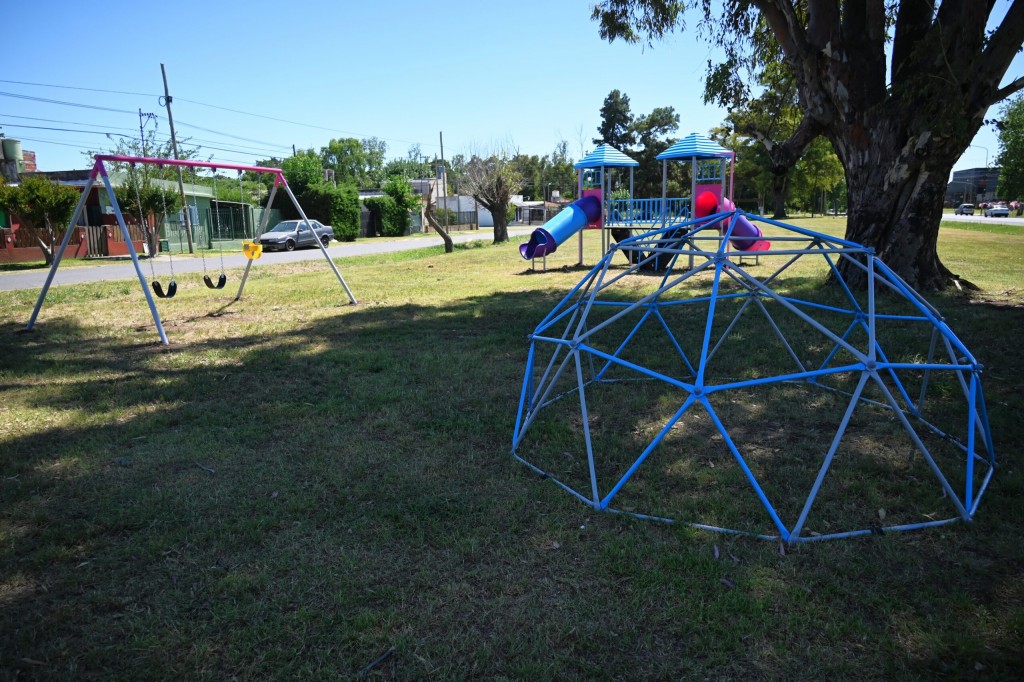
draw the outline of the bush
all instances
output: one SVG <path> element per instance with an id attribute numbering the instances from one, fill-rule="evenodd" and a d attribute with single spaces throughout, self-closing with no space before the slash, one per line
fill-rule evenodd
<path id="1" fill-rule="evenodd" d="M 378 234 L 389 237 L 401 236 L 407 233 L 410 223 L 408 212 L 399 207 L 394 198 L 388 195 L 367 198 L 364 203 L 371 215 L 370 220 Z"/>
<path id="2" fill-rule="evenodd" d="M 509 203 L 506 208 L 506 224 L 510 224 L 514 221 L 516 213 L 516 205 Z"/>
<path id="3" fill-rule="evenodd" d="M 359 216 L 360 210 L 357 189 L 352 185 L 335 186 L 322 183 L 309 187 L 297 198 L 309 218 L 316 219 L 331 225 L 336 239 L 340 241 L 354 241 L 359 235 Z"/>
<path id="4" fill-rule="evenodd" d="M 433 212 L 435 218 L 440 225 L 457 225 L 458 215 L 455 211 L 445 208 L 435 208 Z"/>

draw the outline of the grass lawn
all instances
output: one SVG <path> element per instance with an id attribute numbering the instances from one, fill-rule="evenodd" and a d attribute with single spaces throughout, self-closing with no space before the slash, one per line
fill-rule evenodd
<path id="1" fill-rule="evenodd" d="M 0 679 L 351 679 L 363 672 L 367 679 L 1020 679 L 1024 674 L 1024 496 L 1020 331 L 1024 326 L 1024 236 L 943 226 L 939 250 L 948 267 L 983 287 L 982 293 L 931 297 L 985 368 L 985 390 L 1000 466 L 973 524 L 781 549 L 773 543 L 593 511 L 512 459 L 509 452 L 530 332 L 584 273 L 575 267 L 576 239 L 548 259 L 547 272 L 531 272 L 514 245 L 474 245 L 341 260 L 338 265 L 361 304 L 351 307 L 329 269 L 318 261 L 254 269 L 241 303 L 182 276 L 176 298 L 158 302 L 172 346 L 161 348 L 136 281 L 53 288 L 33 334 L 16 334 L 30 315 L 37 291 L 0 292 L 0 666 Z M 750 488 L 725 480 L 697 491 L 669 491 L 704 510 L 730 509 Z M 796 224 L 839 234 L 843 222 L 825 217 Z M 819 288 L 823 272 L 810 268 L 791 273 L 809 289 Z M 587 234 L 587 263 L 597 260 L 597 236 Z M 639 415 L 624 413 L 621 429 L 638 428 Z M 948 513 L 936 485 L 933 504 Z M 675 409 L 652 401 L 647 411 Z"/>

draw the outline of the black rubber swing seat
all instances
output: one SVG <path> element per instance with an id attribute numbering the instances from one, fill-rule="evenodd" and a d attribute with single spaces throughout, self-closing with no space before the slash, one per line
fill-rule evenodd
<path id="1" fill-rule="evenodd" d="M 172 298 L 175 296 L 177 289 L 176 281 L 170 280 L 166 293 L 159 281 L 152 281 L 152 287 L 153 290 L 159 298 Z"/>
<path id="2" fill-rule="evenodd" d="M 204 275 L 203 280 L 206 286 L 211 289 L 222 289 L 226 284 L 226 275 L 222 273 L 219 276 L 217 283 L 215 285 L 214 283 L 209 275 Z"/>

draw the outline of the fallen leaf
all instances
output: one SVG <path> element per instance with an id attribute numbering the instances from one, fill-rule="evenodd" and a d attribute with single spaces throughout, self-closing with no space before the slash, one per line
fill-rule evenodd
<path id="1" fill-rule="evenodd" d="M 713 546 L 714 560 L 719 560 L 720 556 L 720 552 L 718 547 L 716 543 Z"/>
<path id="2" fill-rule="evenodd" d="M 721 578 L 720 583 L 729 589 L 735 589 L 736 587 L 735 583 L 731 579 L 727 578 Z"/>
<path id="3" fill-rule="evenodd" d="M 884 521 L 886 517 L 886 512 L 884 508 L 880 508 L 879 510 L 878 508 L 878 516 L 881 521 Z"/>
<path id="4" fill-rule="evenodd" d="M 556 550 L 560 548 L 560 543 L 556 540 L 557 541 L 552 541 L 551 546 L 552 549 Z"/>

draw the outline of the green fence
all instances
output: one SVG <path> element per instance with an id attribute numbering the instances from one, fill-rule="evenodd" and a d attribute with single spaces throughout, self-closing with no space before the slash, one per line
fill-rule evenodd
<path id="1" fill-rule="evenodd" d="M 255 239 L 263 214 L 269 209 L 257 209 L 249 206 L 243 207 L 236 205 L 223 205 L 218 208 L 197 211 L 193 208 L 190 213 L 194 249 L 219 250 L 240 250 L 242 241 Z M 167 218 L 162 233 L 166 248 L 173 253 L 188 253 L 188 243 L 184 216 L 178 215 Z M 267 220 L 267 229 L 280 222 L 280 210 L 270 208 Z"/>

